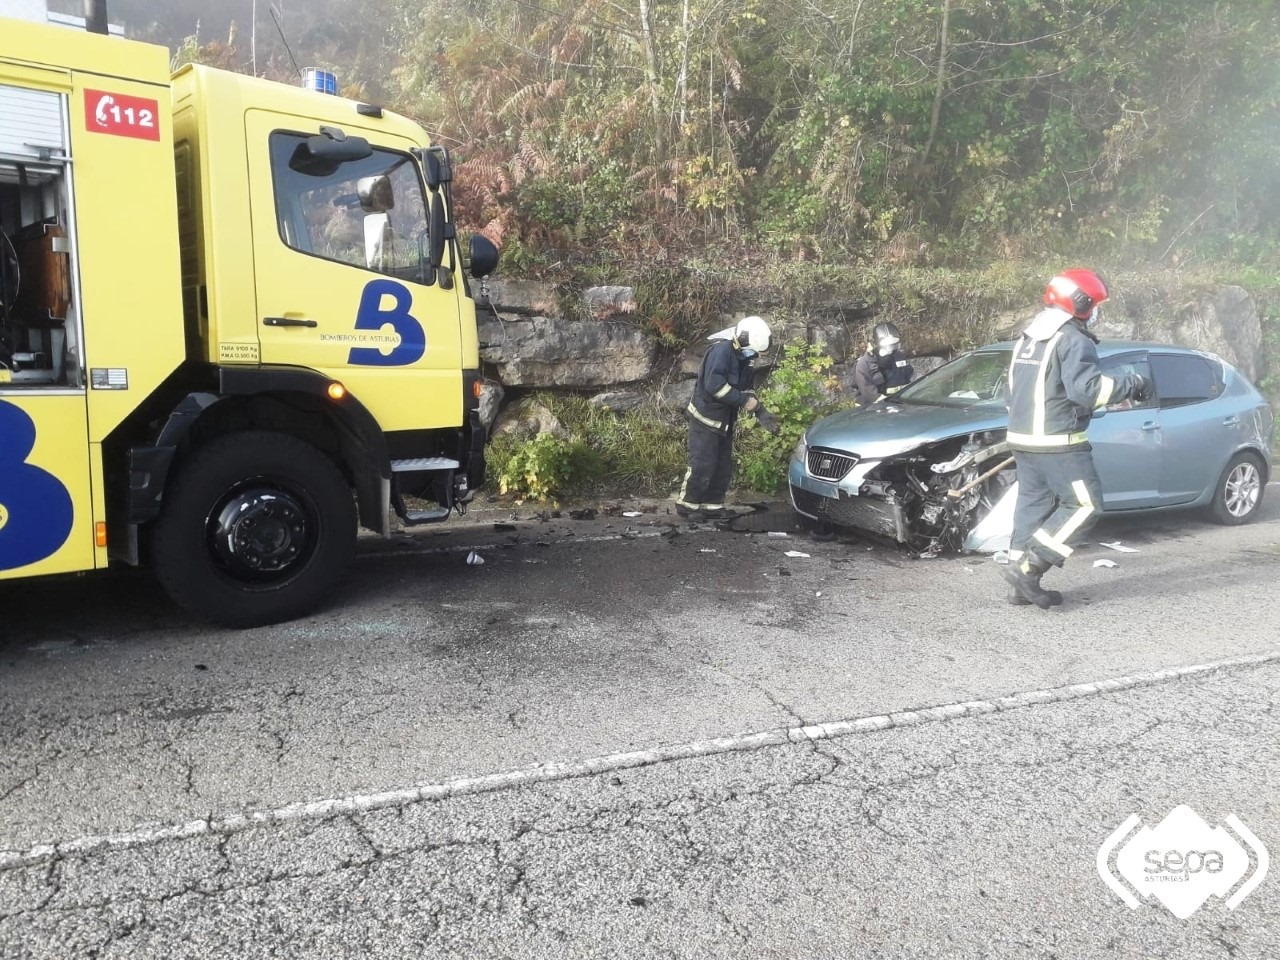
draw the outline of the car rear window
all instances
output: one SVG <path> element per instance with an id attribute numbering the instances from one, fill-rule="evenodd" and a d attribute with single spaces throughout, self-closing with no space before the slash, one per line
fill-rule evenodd
<path id="1" fill-rule="evenodd" d="M 1224 388 L 1220 367 L 1200 357 L 1187 355 L 1153 354 L 1149 357 L 1161 408 L 1174 407 L 1201 402 L 1219 396 Z"/>

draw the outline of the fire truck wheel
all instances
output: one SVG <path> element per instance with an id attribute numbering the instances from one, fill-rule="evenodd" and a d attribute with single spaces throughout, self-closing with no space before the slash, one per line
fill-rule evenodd
<path id="1" fill-rule="evenodd" d="M 164 495 L 162 511 L 153 535 L 153 561 L 160 582 L 179 605 L 213 622 L 240 628 L 270 624 L 295 618 L 315 607 L 334 591 L 355 550 L 356 514 L 351 489 L 334 463 L 316 448 L 287 434 L 256 431 L 224 435 L 195 450 L 180 466 Z"/>

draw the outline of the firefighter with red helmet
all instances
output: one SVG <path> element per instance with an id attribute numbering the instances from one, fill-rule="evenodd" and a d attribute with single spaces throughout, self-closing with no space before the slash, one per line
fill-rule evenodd
<path id="1" fill-rule="evenodd" d="M 1105 282 L 1091 269 L 1070 269 L 1050 279 L 1043 298 L 1045 306 L 1015 342 L 1008 374 L 1009 406 L 1008 443 L 1016 462 L 1018 488 L 1008 566 L 1000 571 L 1013 588 L 1009 602 L 1047 608 L 1061 603 L 1061 593 L 1042 588 L 1041 576 L 1054 566 L 1060 567 L 1071 554 L 1073 546 L 1096 521 L 1103 502 L 1086 429 L 1095 410 L 1129 398 L 1141 399 L 1149 387 L 1142 376 L 1134 374 L 1113 378 L 1102 374 L 1095 345 L 1099 341 L 1089 330 L 1109 292 Z"/>

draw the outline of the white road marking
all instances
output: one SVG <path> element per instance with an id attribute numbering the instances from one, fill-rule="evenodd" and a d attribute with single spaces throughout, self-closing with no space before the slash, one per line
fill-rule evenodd
<path id="1" fill-rule="evenodd" d="M 86 856 L 108 850 L 139 847 L 204 836 L 228 836 L 262 824 L 316 820 L 457 797 L 485 794 L 543 783 L 580 778 L 685 759 L 749 751 L 795 743 L 815 742 L 878 731 L 983 715 L 1113 693 L 1234 668 L 1245 668 L 1280 662 L 1280 652 L 1239 657 L 1059 687 L 1027 691 L 987 700 L 976 700 L 834 722 L 693 741 L 578 760 L 551 762 L 505 772 L 418 785 L 390 791 L 292 803 L 280 807 L 176 824 L 140 827 L 130 832 L 85 836 L 55 844 L 37 844 L 25 850 L 0 851 L 0 871 L 13 870 L 71 856 Z"/>

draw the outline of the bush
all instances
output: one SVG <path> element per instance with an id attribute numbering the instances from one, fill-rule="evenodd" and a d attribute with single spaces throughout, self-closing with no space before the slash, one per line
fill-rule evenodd
<path id="1" fill-rule="evenodd" d="M 776 436 L 761 429 L 754 417 L 749 415 L 742 419 L 735 454 L 738 471 L 737 482 L 763 493 L 776 493 L 784 483 L 791 452 L 808 427 L 817 419 L 837 410 L 841 405 L 832 395 L 840 389 L 837 380 L 830 372 L 833 362 L 819 346 L 801 343 L 786 346 L 766 388 L 759 393 L 762 405 L 776 417 L 780 429 Z"/>
<path id="2" fill-rule="evenodd" d="M 518 504 L 527 499 L 550 501 L 566 492 L 575 473 L 580 473 L 585 449 L 580 443 L 564 439 L 550 433 L 544 433 L 515 446 L 498 472 L 500 494 L 513 494 Z"/>

